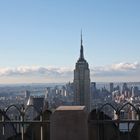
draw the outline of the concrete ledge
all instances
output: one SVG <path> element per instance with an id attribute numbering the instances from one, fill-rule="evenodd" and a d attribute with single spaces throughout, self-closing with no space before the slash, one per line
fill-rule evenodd
<path id="1" fill-rule="evenodd" d="M 88 132 L 87 117 L 88 115 L 86 111 L 84 106 L 61 106 L 59 107 L 58 107 L 51 117 L 51 136 L 51 140 L 88 140 Z"/>
<path id="2" fill-rule="evenodd" d="M 68 110 L 66 111 L 74 110 L 72 111 L 77 110 L 79 111 L 82 110 L 82 111 L 85 110 L 85 106 L 61 106 L 57 108 L 56 111 L 65 110 L 65 111 Z"/>

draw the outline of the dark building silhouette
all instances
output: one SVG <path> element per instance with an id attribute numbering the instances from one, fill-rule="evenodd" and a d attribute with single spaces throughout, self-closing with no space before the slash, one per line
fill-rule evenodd
<path id="1" fill-rule="evenodd" d="M 29 99 L 30 95 L 30 91 L 26 90 L 25 93 L 25 99 Z"/>
<path id="2" fill-rule="evenodd" d="M 74 72 L 74 100 L 76 105 L 85 105 L 88 111 L 90 111 L 90 73 L 89 66 L 87 62 L 84 57 L 83 43 L 82 38 L 82 32 L 81 35 L 81 43 L 80 56 L 76 64 Z"/>
<path id="3" fill-rule="evenodd" d="M 112 83 L 110 83 L 110 93 L 112 93 L 114 89 L 114 84 Z"/>
<path id="4" fill-rule="evenodd" d="M 91 88 L 91 100 L 96 99 L 98 96 L 98 94 L 96 86 L 96 82 L 91 82 L 91 86 L 90 84 Z"/>

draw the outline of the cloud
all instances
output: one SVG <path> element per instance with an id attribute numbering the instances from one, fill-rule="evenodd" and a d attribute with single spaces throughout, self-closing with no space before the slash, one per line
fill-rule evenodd
<path id="1" fill-rule="evenodd" d="M 122 63 L 115 64 L 114 63 L 111 67 L 112 70 L 121 71 L 135 70 L 136 70 L 140 68 L 140 64 L 138 62 L 130 63 L 120 62 Z"/>
<path id="2" fill-rule="evenodd" d="M 72 70 L 71 68 L 61 67 L 60 68 L 54 67 L 50 67 L 34 66 L 19 66 L 21 67 L 11 68 L 0 68 L 0 76 L 34 76 L 32 75 L 44 76 L 44 75 L 52 77 L 57 76 L 67 76 L 71 74 L 72 74 Z"/>
<path id="3" fill-rule="evenodd" d="M 135 75 L 139 73 L 140 73 L 140 63 L 136 62 L 132 63 L 125 62 L 121 62 L 121 63 L 114 64 L 106 66 L 91 68 L 91 75 L 98 76 L 104 76 L 102 77 L 111 76 L 122 76 L 129 75 L 127 76 L 131 75 Z"/>
<path id="4" fill-rule="evenodd" d="M 18 77 L 22 82 L 22 79 L 27 78 L 30 80 L 32 78 L 32 81 L 35 82 L 37 81 L 33 81 L 33 79 L 39 79 L 41 83 L 41 79 L 47 82 L 47 80 L 51 81 L 59 81 L 66 82 L 70 80 L 71 82 L 73 79 L 73 73 L 74 67 L 55 67 L 51 66 L 47 67 L 43 66 L 20 66 L 18 67 L 10 67 L 0 68 L 0 75 L 1 79 L 5 77 L 10 78 L 17 78 L 17 82 L 18 81 Z M 140 63 L 138 62 L 131 63 L 125 62 L 120 62 L 122 63 L 118 63 L 110 65 L 103 66 L 91 67 L 90 68 L 91 79 L 93 79 L 93 81 L 107 81 L 107 79 L 115 81 L 115 79 L 121 80 L 119 78 L 120 76 L 125 82 L 125 79 L 128 79 L 129 81 L 134 80 L 132 81 L 139 80 L 137 75 L 140 75 Z"/>

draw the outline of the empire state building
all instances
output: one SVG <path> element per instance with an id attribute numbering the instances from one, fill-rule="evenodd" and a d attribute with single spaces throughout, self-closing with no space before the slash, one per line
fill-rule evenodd
<path id="1" fill-rule="evenodd" d="M 76 63 L 74 73 L 74 99 L 75 105 L 82 105 L 86 106 L 87 111 L 90 111 L 90 73 L 89 66 L 87 62 L 84 57 L 83 42 L 82 37 L 82 33 L 81 36 L 81 41 L 80 56 L 77 62 Z"/>

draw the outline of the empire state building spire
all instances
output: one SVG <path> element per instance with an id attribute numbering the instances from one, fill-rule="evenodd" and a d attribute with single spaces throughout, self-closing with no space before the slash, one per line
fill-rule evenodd
<path id="1" fill-rule="evenodd" d="M 80 52 L 80 56 L 77 62 L 76 63 L 74 71 L 74 82 L 73 80 L 74 84 L 74 101 L 75 105 L 79 105 L 84 106 L 86 107 L 87 111 L 90 111 L 90 72 L 88 63 L 84 58 L 83 44 L 82 35 L 82 31 L 81 34 L 81 41 Z"/>
<path id="2" fill-rule="evenodd" d="M 81 45 L 80 52 L 80 56 L 79 60 L 84 60 L 84 54 L 83 45 L 82 34 L 82 30 L 81 32 Z"/>

